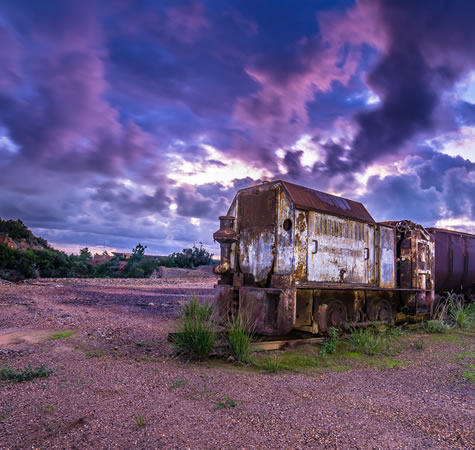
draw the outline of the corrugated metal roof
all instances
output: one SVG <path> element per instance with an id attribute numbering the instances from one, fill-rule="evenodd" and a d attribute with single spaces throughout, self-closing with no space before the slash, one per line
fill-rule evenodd
<path id="1" fill-rule="evenodd" d="M 289 194 L 296 207 L 306 210 L 310 210 L 327 213 L 350 218 L 356 219 L 361 221 L 374 223 L 374 220 L 362 203 L 340 197 L 284 181 L 278 181 L 281 182 Z"/>

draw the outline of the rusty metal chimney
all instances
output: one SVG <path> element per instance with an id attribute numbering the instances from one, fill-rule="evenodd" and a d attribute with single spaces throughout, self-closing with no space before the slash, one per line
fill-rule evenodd
<path id="1" fill-rule="evenodd" d="M 239 236 L 234 229 L 235 216 L 219 216 L 220 224 L 220 228 L 213 235 L 213 239 L 220 243 L 221 257 L 220 262 L 213 270 L 215 274 L 223 275 L 229 272 L 231 268 L 230 264 L 231 252 L 231 245 L 238 240 Z"/>

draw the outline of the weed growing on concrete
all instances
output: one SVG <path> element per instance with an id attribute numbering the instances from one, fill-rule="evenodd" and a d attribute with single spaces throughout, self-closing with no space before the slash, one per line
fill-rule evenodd
<path id="1" fill-rule="evenodd" d="M 213 409 L 218 410 L 228 408 L 232 408 L 236 406 L 236 402 L 228 397 L 227 395 L 221 402 L 217 403 L 216 407 Z"/>
<path id="2" fill-rule="evenodd" d="M 188 356 L 195 359 L 203 360 L 209 357 L 214 347 L 217 336 L 215 331 L 211 322 L 211 317 L 213 309 L 212 305 L 207 303 L 201 304 L 195 296 L 189 303 L 185 304 L 182 314 L 178 321 L 178 328 L 171 342 L 177 353 Z"/>
<path id="3" fill-rule="evenodd" d="M 4 368 L 0 370 L 0 381 L 15 383 L 30 381 L 36 378 L 45 378 L 49 376 L 54 371 L 44 368 L 46 366 L 42 365 L 36 368 L 32 368 L 30 365 L 26 369 L 17 371 L 9 367 Z"/>
<path id="4" fill-rule="evenodd" d="M 253 334 L 248 325 L 240 317 L 235 317 L 228 323 L 227 338 L 227 343 L 230 354 L 238 361 L 248 364 L 253 362 L 252 356 L 251 345 L 253 338 Z"/>
<path id="5" fill-rule="evenodd" d="M 75 334 L 77 332 L 74 330 L 69 330 L 65 331 L 59 332 L 53 334 L 50 338 L 49 340 L 58 340 L 67 338 Z"/>

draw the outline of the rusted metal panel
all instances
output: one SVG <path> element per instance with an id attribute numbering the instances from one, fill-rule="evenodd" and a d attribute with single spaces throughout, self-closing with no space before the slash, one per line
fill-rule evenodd
<path id="1" fill-rule="evenodd" d="M 257 232 L 254 230 L 241 231 L 239 246 L 239 261 L 241 269 L 244 274 L 252 274 L 256 282 L 261 282 L 265 281 L 272 268 L 274 260 L 274 256 L 275 234 L 273 230 Z"/>
<path id="2" fill-rule="evenodd" d="M 293 184 L 286 181 L 281 182 L 289 194 L 296 207 L 301 209 L 326 213 L 355 219 L 366 222 L 374 223 L 375 221 L 366 209 L 362 203 L 329 194 L 305 187 Z"/>
<path id="3" fill-rule="evenodd" d="M 464 291 L 472 288 L 475 284 L 475 235 L 436 228 L 428 228 L 435 241 L 435 288 L 436 292 L 441 293 L 452 290 L 457 291 L 461 289 Z"/>
<path id="4" fill-rule="evenodd" d="M 395 228 L 382 225 L 378 225 L 378 229 L 379 245 L 378 244 L 379 260 L 377 265 L 377 269 L 379 272 L 379 286 L 385 288 L 396 288 L 396 251 Z"/>
<path id="5" fill-rule="evenodd" d="M 292 203 L 282 188 L 279 185 L 277 204 L 277 222 L 276 224 L 277 236 L 274 271 L 277 274 L 291 274 L 294 270 L 294 231 L 295 225 L 294 221 L 295 211 Z"/>
<path id="6" fill-rule="evenodd" d="M 277 192 L 274 186 L 265 184 L 243 191 L 238 194 L 238 232 L 240 233 L 239 252 L 239 261 L 240 267 L 243 273 L 252 275 L 255 281 L 259 283 L 264 282 L 273 268 L 274 263 L 275 241 L 275 233 L 277 210 Z"/>
<path id="7" fill-rule="evenodd" d="M 310 211 L 309 216 L 308 247 L 308 272 L 307 277 L 309 281 L 345 284 L 374 284 L 374 229 L 373 225 Z"/>
<path id="8" fill-rule="evenodd" d="M 295 279 L 298 281 L 303 281 L 307 280 L 307 267 L 308 245 L 308 211 L 298 210 L 298 208 L 295 212 L 294 242 L 294 253 L 295 275 Z"/>
<path id="9" fill-rule="evenodd" d="M 276 220 L 277 204 L 277 191 L 274 186 L 261 185 L 250 190 L 240 192 L 238 202 L 238 231 L 246 230 L 254 228 L 259 228 L 274 229 Z"/>
<path id="10" fill-rule="evenodd" d="M 292 307 L 295 307 L 295 300 L 290 299 L 288 294 L 280 289 L 247 287 L 241 287 L 239 291 L 239 315 L 256 333 L 264 335 L 277 335 L 289 333 L 293 327 L 293 321 L 291 318 L 293 314 Z"/>
<path id="11" fill-rule="evenodd" d="M 299 289 L 297 292 L 296 309 L 296 313 L 295 328 L 310 327 L 312 326 L 313 295 L 313 291 L 309 289 Z"/>

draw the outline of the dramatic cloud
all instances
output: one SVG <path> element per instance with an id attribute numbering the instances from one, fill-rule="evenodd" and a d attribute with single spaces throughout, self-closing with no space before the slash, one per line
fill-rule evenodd
<path id="1" fill-rule="evenodd" d="M 369 0 L 320 2 L 283 0 L 276 2 L 197 0 L 165 0 L 158 2 L 136 0 L 67 2 L 59 0 L 5 0 L 0 6 L 0 217 L 23 219 L 35 232 L 71 251 L 84 246 L 129 250 L 140 241 L 154 254 L 170 253 L 200 241 L 217 252 L 211 236 L 218 226 L 217 217 L 225 213 L 237 190 L 268 179 L 283 179 L 363 201 L 374 217 L 380 220 L 406 218 L 430 225 L 449 226 L 475 232 L 475 58 L 473 50 L 475 5 L 471 0 L 411 1 Z"/>

